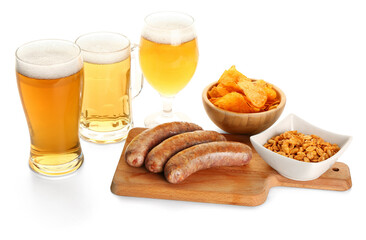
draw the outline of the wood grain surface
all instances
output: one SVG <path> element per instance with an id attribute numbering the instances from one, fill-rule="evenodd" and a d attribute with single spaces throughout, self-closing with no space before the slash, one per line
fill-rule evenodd
<path id="1" fill-rule="evenodd" d="M 226 167 L 214 168 L 200 171 L 190 176 L 183 182 L 179 184 L 171 184 L 166 181 L 163 174 L 156 174 L 148 172 L 144 167 L 138 168 L 131 167 L 126 164 L 124 157 L 125 148 L 132 139 L 145 128 L 134 128 L 129 133 L 111 185 L 111 190 L 115 195 L 188 201 L 251 206 L 256 206 L 264 203 L 271 187 L 279 186 L 344 191 L 350 189 L 352 185 L 350 173 L 348 166 L 341 162 L 337 162 L 325 173 L 320 178 L 310 181 L 296 181 L 288 179 L 278 174 L 277 172 L 264 162 L 252 146 L 248 136 L 227 134 L 225 136 L 228 140 L 242 142 L 249 145 L 253 150 L 253 157 L 248 165 L 240 167 Z"/>

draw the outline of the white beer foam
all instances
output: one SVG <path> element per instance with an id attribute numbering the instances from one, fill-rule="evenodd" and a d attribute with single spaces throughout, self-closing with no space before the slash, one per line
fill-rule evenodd
<path id="1" fill-rule="evenodd" d="M 122 35 L 117 33 L 100 32 L 83 35 L 76 40 L 76 44 L 81 48 L 84 61 L 87 62 L 97 64 L 108 64 L 120 62 L 124 60 L 130 56 L 130 43 L 128 39 Z"/>
<path id="2" fill-rule="evenodd" d="M 187 15 L 181 13 L 171 12 L 161 12 L 159 13 L 151 14 L 145 18 L 145 26 L 142 33 L 142 37 L 151 41 L 163 44 L 178 45 L 192 40 L 196 37 L 195 30 L 193 26 L 193 18 Z"/>
<path id="3" fill-rule="evenodd" d="M 28 43 L 18 48 L 16 52 L 16 68 L 17 72 L 25 76 L 37 79 L 56 79 L 73 75 L 82 69 L 83 65 L 80 48 L 71 42 L 62 40 L 51 40 L 40 40 Z"/>

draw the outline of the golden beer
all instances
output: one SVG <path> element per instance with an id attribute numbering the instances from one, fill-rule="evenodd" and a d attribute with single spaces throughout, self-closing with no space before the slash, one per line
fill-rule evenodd
<path id="1" fill-rule="evenodd" d="M 84 94 L 81 117 L 81 128 L 86 128 L 92 131 L 101 132 L 112 132 L 120 130 L 129 126 L 131 122 L 130 109 L 129 89 L 130 81 L 130 57 L 120 62 L 109 64 L 97 64 L 86 62 L 84 62 L 85 79 Z"/>
<path id="2" fill-rule="evenodd" d="M 83 76 L 82 61 L 80 55 L 80 49 L 75 45 L 66 41 L 50 40 L 44 40 L 37 42 L 33 42 L 18 49 L 17 54 L 17 72 L 16 74 L 19 92 L 28 124 L 31 141 L 31 149 L 29 162 L 30 166 L 35 172 L 47 175 L 63 175 L 74 171 L 80 167 L 83 161 L 82 151 L 80 146 L 78 129 L 82 98 L 81 94 L 83 86 Z M 41 58 L 36 59 L 37 55 Z"/>
<path id="3" fill-rule="evenodd" d="M 144 123 L 146 127 L 151 128 L 163 123 L 175 121 L 190 121 L 189 117 L 182 113 L 172 111 L 172 105 L 175 95 L 186 86 L 193 76 L 197 66 L 198 60 L 198 50 L 196 33 L 194 27 L 194 20 L 191 16 L 179 12 L 161 11 L 146 16 L 144 25 L 141 36 L 139 56 L 140 60 L 140 65 L 144 76 L 151 86 L 160 93 L 163 104 L 163 111 L 151 114 L 146 117 Z"/>
<path id="4" fill-rule="evenodd" d="M 144 76 L 151 85 L 161 94 L 165 96 L 173 96 L 175 95 L 186 86 L 191 79 L 195 71 L 198 61 L 198 50 L 196 38 L 190 40 L 179 45 L 165 44 L 149 40 L 142 36 L 140 43 L 140 64 L 144 74 Z"/>
<path id="5" fill-rule="evenodd" d="M 86 140 L 97 143 L 109 143 L 118 142 L 124 139 L 132 126 L 130 90 L 130 70 L 131 66 L 130 49 L 130 44 L 127 38 L 117 33 L 101 32 L 97 33 L 92 33 L 81 36 L 76 41 L 82 50 L 84 61 L 84 86 L 82 110 L 80 124 L 80 129 L 81 137 Z"/>

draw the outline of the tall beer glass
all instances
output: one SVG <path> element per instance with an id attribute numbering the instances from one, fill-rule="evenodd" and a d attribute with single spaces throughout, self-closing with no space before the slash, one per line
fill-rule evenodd
<path id="1" fill-rule="evenodd" d="M 82 35 L 76 40 L 76 44 L 81 48 L 84 61 L 84 69 L 85 79 L 84 96 L 80 124 L 80 129 L 81 137 L 86 140 L 97 143 L 109 143 L 118 142 L 124 140 L 127 135 L 128 131 L 132 128 L 133 124 L 131 109 L 131 99 L 130 86 L 131 52 L 130 41 L 124 36 L 118 33 L 106 32 L 98 32 Z M 142 81 L 140 72 L 139 80 L 133 79 L 139 82 L 137 95 L 141 89 Z"/>
<path id="2" fill-rule="evenodd" d="M 195 71 L 198 60 L 198 49 L 196 35 L 194 27 L 194 21 L 191 16 L 177 12 L 159 12 L 148 15 L 145 19 L 145 23 L 141 36 L 139 57 L 141 68 L 146 79 L 152 87 L 160 93 L 163 101 L 163 112 L 152 114 L 145 119 L 145 126 L 150 127 L 166 122 L 181 120 L 185 121 L 189 120 L 184 114 L 172 112 L 172 103 L 174 96 L 186 86 L 191 79 Z"/>
<path id="3" fill-rule="evenodd" d="M 74 43 L 62 40 L 40 40 L 28 43 L 18 48 L 16 52 L 16 72 L 18 88 L 28 125 L 31 142 L 31 148 L 29 162 L 31 169 L 38 173 L 50 176 L 63 175 L 73 172 L 79 168 L 83 161 L 83 154 L 80 146 L 78 129 L 82 98 L 83 80 L 83 63 L 80 48 Z"/>

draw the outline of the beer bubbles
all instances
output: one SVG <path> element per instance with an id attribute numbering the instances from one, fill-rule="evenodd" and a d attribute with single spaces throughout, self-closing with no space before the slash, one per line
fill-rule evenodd
<path id="1" fill-rule="evenodd" d="M 193 23 L 194 23 L 194 19 L 190 16 L 182 13 L 174 12 L 162 12 L 148 15 L 145 19 L 146 24 L 144 28 L 141 36 L 153 42 L 156 42 L 161 44 L 178 45 L 183 43 L 188 42 L 196 38 L 196 35 Z"/>
<path id="2" fill-rule="evenodd" d="M 37 40 L 20 46 L 16 52 L 17 61 L 16 62 L 16 68 L 19 73 L 25 76 L 38 79 L 53 79 L 65 77 L 72 75 L 78 72 L 82 69 L 83 65 L 80 48 L 71 42 L 60 40 Z"/>
<path id="3" fill-rule="evenodd" d="M 80 36 L 76 41 L 82 50 L 83 59 L 87 62 L 97 64 L 110 64 L 120 62 L 126 59 L 130 56 L 130 41 L 125 37 L 121 35 L 116 35 L 115 33 L 105 32 L 99 32 L 95 33 L 92 33 Z"/>

